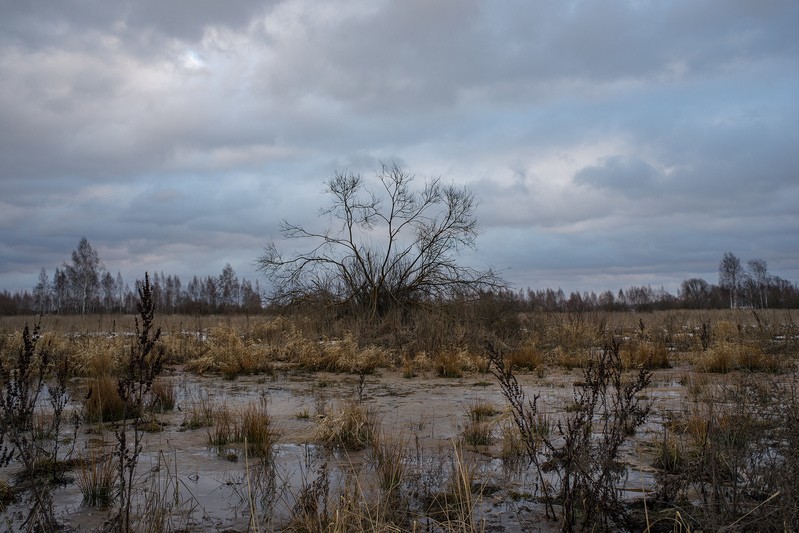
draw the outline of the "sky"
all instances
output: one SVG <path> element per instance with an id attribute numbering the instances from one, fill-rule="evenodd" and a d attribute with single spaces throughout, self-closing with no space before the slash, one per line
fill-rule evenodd
<path id="1" fill-rule="evenodd" d="M 0 290 L 31 290 L 43 266 L 52 277 L 85 235 L 111 273 L 131 282 L 153 269 L 182 277 L 218 275 L 229 262 L 240 277 L 262 280 L 254 265 L 269 240 L 288 253 L 295 245 L 280 238 L 279 221 L 318 225 L 325 180 L 338 171 L 359 173 L 371 181 L 382 163 L 396 163 L 422 181 L 432 178 L 467 188 L 477 198 L 478 249 L 463 254 L 462 262 L 476 268 L 494 268 L 516 289 L 612 290 L 646 284 L 676 292 L 682 280 L 698 276 L 717 283 L 719 260 L 729 250 L 742 260 L 765 259 L 772 274 L 799 281 L 799 3 L 794 0 L 494 0 L 328 0 L 168 0 L 0 0 Z"/>

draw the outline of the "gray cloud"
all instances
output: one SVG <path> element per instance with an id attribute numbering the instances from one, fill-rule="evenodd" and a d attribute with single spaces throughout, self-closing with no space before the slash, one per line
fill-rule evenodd
<path id="1" fill-rule="evenodd" d="M 718 259 L 725 251 L 767 259 L 774 273 L 799 279 L 795 168 L 799 168 L 799 75 L 799 5 L 792 1 L 588 2 L 365 1 L 320 3 L 311 1 L 151 2 L 0 2 L 0 289 L 32 287 L 40 267 L 58 267 L 84 234 L 100 252 L 109 269 L 131 278 L 147 267 L 186 275 L 216 273 L 229 261 L 240 274 L 255 275 L 251 264 L 282 218 L 315 224 L 323 179 L 339 168 L 371 175 L 381 161 L 399 161 L 421 177 L 436 176 L 469 186 L 480 200 L 481 248 L 468 261 L 498 263 L 517 286 L 554 284 L 577 288 L 677 280 L 700 273 L 713 278 Z"/>

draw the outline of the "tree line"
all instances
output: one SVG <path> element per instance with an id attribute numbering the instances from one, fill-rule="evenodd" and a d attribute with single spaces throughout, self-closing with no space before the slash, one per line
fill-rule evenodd
<path id="1" fill-rule="evenodd" d="M 84 236 L 71 255 L 71 260 L 56 268 L 51 278 L 44 267 L 40 271 L 37 282 L 31 291 L 23 291 L 12 294 L 7 291 L 0 293 L 0 314 L 77 314 L 100 313 L 135 313 L 142 280 L 136 280 L 132 286 L 124 280 L 120 272 L 115 275 L 106 269 L 97 252 Z M 239 279 L 231 265 L 226 264 L 219 276 L 194 277 L 185 284 L 178 276 L 155 272 L 152 276 L 153 298 L 160 313 L 208 314 L 215 313 L 258 313 L 262 308 L 261 288 L 257 280 L 253 283 L 246 279 Z"/>
<path id="2" fill-rule="evenodd" d="M 766 308 L 799 308 L 799 286 L 795 283 L 769 273 L 766 260 L 760 259 L 751 259 L 744 268 L 740 259 L 731 252 L 726 252 L 719 263 L 719 284 L 713 284 L 701 278 L 691 278 L 683 281 L 678 292 L 674 295 L 663 288 L 654 289 L 650 286 L 633 286 L 625 290 L 597 292 L 572 292 L 567 295 L 561 289 L 527 290 L 508 296 L 516 300 L 523 308 L 530 310 L 579 312 L 595 310 L 618 311 L 634 310 L 639 311 L 678 309 Z"/>
<path id="3" fill-rule="evenodd" d="M 461 251 L 476 247 L 475 195 L 466 188 L 443 183 L 440 178 L 426 179 L 421 187 L 414 186 L 415 176 L 397 165 L 383 164 L 372 181 L 351 172 L 337 172 L 325 182 L 326 203 L 319 212 L 331 222 L 322 232 L 283 220 L 280 227 L 285 242 L 295 242 L 298 248 L 285 255 L 272 240 L 255 263 L 272 286 L 268 304 L 278 306 L 308 305 L 338 308 L 338 312 L 377 320 L 398 309 L 403 312 L 433 303 L 498 299 L 524 310 L 562 311 L 739 308 L 799 308 L 799 289 L 796 284 L 769 273 L 766 260 L 752 259 L 745 265 L 731 252 L 725 253 L 718 266 L 718 285 L 699 278 L 684 279 L 677 294 L 645 285 L 617 291 L 565 293 L 560 289 L 510 291 L 495 271 L 469 268 L 460 263 Z M 134 312 L 137 286 L 129 287 L 118 272 L 114 278 L 84 236 L 71 257 L 50 279 L 44 267 L 32 292 L 0 293 L 0 314 Z M 238 278 L 229 263 L 219 276 L 195 277 L 184 285 L 177 275 L 153 274 L 154 301 L 161 313 L 214 313 L 257 312 L 264 308 L 260 286 Z"/>
<path id="4" fill-rule="evenodd" d="M 677 309 L 767 308 L 799 308 L 799 285 L 769 273 L 766 260 L 750 259 L 745 268 L 739 258 L 728 251 L 720 261 L 718 285 L 699 278 L 684 279 L 677 294 L 649 286 L 632 286 L 626 289 L 567 293 L 560 289 L 528 289 L 515 292 L 507 290 L 485 291 L 479 297 L 503 300 L 521 310 L 557 312 L 612 311 L 647 311 Z M 105 269 L 102 262 L 87 240 L 83 238 L 73 253 L 71 261 L 56 269 L 51 279 L 43 267 L 33 290 L 11 294 L 7 291 L 0 293 L 0 314 L 32 314 L 135 313 L 140 279 L 131 288 L 118 271 L 115 276 Z M 258 313 L 266 304 L 259 282 L 239 279 L 231 265 L 227 264 L 219 276 L 194 277 L 184 284 L 178 276 L 155 272 L 152 281 L 154 299 L 161 313 L 211 314 L 216 313 Z"/>

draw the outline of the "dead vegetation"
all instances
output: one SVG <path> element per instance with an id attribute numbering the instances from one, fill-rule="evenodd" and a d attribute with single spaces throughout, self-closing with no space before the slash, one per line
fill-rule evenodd
<path id="1" fill-rule="evenodd" d="M 119 327 L 131 318 L 82 318 L 85 324 L 64 326 L 71 318 L 60 316 L 61 330 L 10 332 L 0 340 L 4 394 L 2 429 L 12 468 L 32 475 L 8 478 L 0 504 L 29 503 L 30 522 L 45 530 L 57 527 L 50 500 L 56 485 L 31 480 L 72 478 L 89 506 L 111 506 L 110 517 L 129 530 L 183 526 L 197 504 L 168 459 L 159 462 L 158 481 L 137 468 L 143 431 L 172 411 L 183 431 L 200 431 L 219 460 L 235 461 L 248 472 L 240 490 L 258 530 L 319 531 L 481 531 L 480 502 L 491 478 L 474 463 L 474 457 L 494 457 L 509 470 L 528 470 L 537 483 L 521 494 L 495 496 L 539 506 L 543 517 L 557 517 L 552 526 L 575 530 L 591 522 L 596 529 L 669 529 L 677 523 L 685 530 L 799 529 L 799 495 L 793 481 L 799 477 L 796 377 L 799 331 L 789 312 L 559 313 L 504 314 L 492 306 L 437 309 L 403 318 L 390 312 L 368 327 L 347 316 L 321 320 L 304 315 L 289 317 L 165 317 L 161 336 L 152 318 L 147 329 L 130 335 Z M 462 415 L 450 420 L 455 440 L 431 453 L 418 444 L 424 422 L 409 435 L 397 430 L 386 432 L 385 416 L 373 400 L 382 375 L 395 370 L 411 382 L 435 379 L 500 387 L 507 403 L 477 399 L 461 403 Z M 330 373 L 311 380 L 317 411 L 304 406 L 287 414 L 270 410 L 268 396 L 238 404 L 202 389 L 184 389 L 181 371 L 232 384 L 242 375 L 250 385 Z M 298 487 L 274 466 L 288 422 L 307 429 L 305 447 L 323 450 L 309 462 Z M 636 501 L 623 492 L 632 445 L 648 450 L 657 479 Z M 650 391 L 653 372 L 673 372 L 682 398 L 679 409 L 661 410 Z M 566 387 L 567 402 L 544 409 L 515 377 L 552 387 Z M 82 434 L 114 435 L 117 443 L 72 449 Z M 149 505 L 153 514 L 123 514 L 126 508 Z M 549 378 L 555 375 L 574 376 L 566 385 Z M 173 377 L 159 376 L 163 365 L 169 364 Z M 483 343 L 487 337 L 494 342 L 487 355 Z M 78 418 L 82 432 L 70 430 Z"/>

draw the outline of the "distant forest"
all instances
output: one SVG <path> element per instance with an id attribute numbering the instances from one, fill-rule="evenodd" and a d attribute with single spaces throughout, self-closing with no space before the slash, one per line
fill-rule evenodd
<path id="1" fill-rule="evenodd" d="M 505 291 L 482 294 L 485 299 L 501 300 L 522 311 L 572 312 L 595 311 L 646 311 L 680 309 L 760 308 L 799 308 L 799 285 L 769 273 L 765 259 L 749 260 L 745 267 L 735 255 L 729 252 L 720 260 L 718 284 L 714 284 L 700 278 L 684 279 L 677 294 L 647 286 L 632 286 L 625 290 L 597 292 L 572 292 L 567 294 L 560 289 Z M 43 267 L 32 290 L 13 293 L 5 290 L 0 294 L 0 315 L 120 313 L 131 314 L 136 312 L 137 292 L 142 280 L 137 280 L 131 285 L 124 281 L 120 273 L 115 276 L 105 268 L 97 253 L 84 237 L 72 253 L 71 260 L 56 268 L 51 278 Z M 176 275 L 153 272 L 151 278 L 156 307 L 161 314 L 257 314 L 270 307 L 257 280 L 253 283 L 246 279 L 239 279 L 231 265 L 227 264 L 218 276 L 194 277 L 185 283 Z"/>

